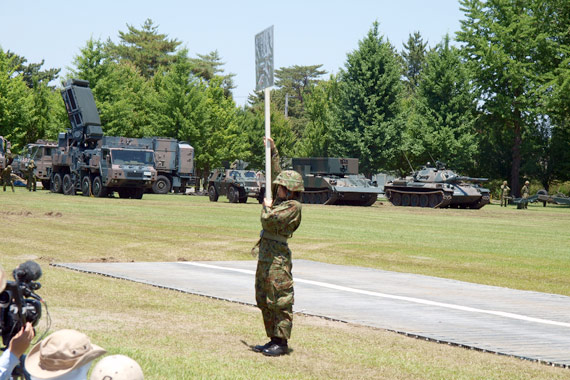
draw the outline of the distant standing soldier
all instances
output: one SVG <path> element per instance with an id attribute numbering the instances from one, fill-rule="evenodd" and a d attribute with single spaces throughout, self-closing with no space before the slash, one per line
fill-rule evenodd
<path id="1" fill-rule="evenodd" d="M 9 165 L 2 171 L 1 176 L 3 183 L 3 189 L 4 193 L 6 190 L 6 186 L 9 185 L 11 186 L 13 192 L 15 192 L 14 186 L 12 180 L 12 169 L 11 165 Z"/>
<path id="2" fill-rule="evenodd" d="M 527 199 L 528 199 L 530 194 L 529 191 L 529 181 L 527 180 L 521 190 L 521 195 L 523 200 L 522 203 L 522 208 L 527 209 L 528 207 L 528 203 Z"/>
<path id="3" fill-rule="evenodd" d="M 267 356 L 279 356 L 288 353 L 288 340 L 291 334 L 292 326 L 294 297 L 291 254 L 287 241 L 301 224 L 301 205 L 299 201 L 301 193 L 304 189 L 302 176 L 297 172 L 292 170 L 281 171 L 279 164 L 279 154 L 272 139 L 268 138 L 271 146 L 273 188 L 275 200 L 264 199 L 261 215 L 262 229 L 259 240 L 252 252 L 258 254 L 258 259 L 255 283 L 256 302 L 262 313 L 266 334 L 271 340 L 264 345 L 257 345 L 252 349 L 257 352 L 261 352 Z"/>
<path id="4" fill-rule="evenodd" d="M 501 186 L 501 191 L 500 195 L 501 201 L 501 208 L 504 204 L 504 207 L 507 207 L 508 202 L 508 198 L 510 190 L 510 186 L 509 188 L 506 181 L 505 180 Z"/>
<path id="5" fill-rule="evenodd" d="M 30 191 L 36 191 L 36 185 L 37 187 L 36 181 L 36 177 L 34 171 L 36 167 L 34 160 L 33 159 L 31 159 L 27 166 L 26 177 L 27 184 L 26 182 L 26 188 Z"/>

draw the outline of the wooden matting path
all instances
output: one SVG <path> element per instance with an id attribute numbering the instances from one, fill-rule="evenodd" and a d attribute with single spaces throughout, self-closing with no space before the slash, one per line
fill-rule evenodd
<path id="1" fill-rule="evenodd" d="M 303 260 L 294 260 L 295 300 L 294 311 L 331 319 L 386 329 L 409 335 L 564 367 L 570 366 L 570 297 L 565 296 L 482 285 L 440 278 L 357 267 L 343 266 Z M 255 304 L 254 289 L 255 261 L 230 261 L 226 262 L 185 262 L 163 263 L 150 262 L 128 263 L 76 263 L 54 264 L 58 266 L 89 273 L 94 273 L 210 297 L 248 304 Z"/>

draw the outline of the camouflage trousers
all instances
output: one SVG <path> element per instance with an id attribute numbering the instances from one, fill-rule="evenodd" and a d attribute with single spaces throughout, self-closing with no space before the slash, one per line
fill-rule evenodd
<path id="1" fill-rule="evenodd" d="M 291 275 L 292 264 L 289 253 L 289 256 L 279 255 L 274 256 L 272 260 L 263 261 L 259 260 L 257 266 L 255 286 L 257 305 L 262 312 L 266 333 L 268 337 L 275 337 L 285 339 L 289 339 L 291 335 L 293 314 L 294 292 L 292 274 Z"/>

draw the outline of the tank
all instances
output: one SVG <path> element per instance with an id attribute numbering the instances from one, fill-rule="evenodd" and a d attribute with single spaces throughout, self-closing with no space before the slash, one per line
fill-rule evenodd
<path id="1" fill-rule="evenodd" d="M 292 163 L 293 169 L 301 173 L 303 177 L 305 190 L 302 194 L 302 202 L 314 204 L 368 206 L 372 205 L 376 200 L 381 191 L 377 184 L 358 172 L 358 159 L 354 158 L 322 158 L 314 157 L 312 158 L 293 158 Z"/>
<path id="2" fill-rule="evenodd" d="M 384 189 L 387 199 L 395 206 L 429 207 L 434 208 L 447 208 L 445 207 L 479 209 L 490 202 L 490 194 L 489 190 L 478 185 L 477 182 L 487 181 L 487 178 L 474 178 L 461 176 L 451 170 L 445 168 L 444 164 L 437 161 L 435 167 L 429 163 L 411 175 L 404 178 L 399 178 L 385 184 Z"/>

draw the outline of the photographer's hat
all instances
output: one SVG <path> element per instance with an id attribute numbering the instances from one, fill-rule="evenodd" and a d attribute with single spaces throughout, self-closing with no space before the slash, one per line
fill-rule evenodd
<path id="1" fill-rule="evenodd" d="M 34 377 L 41 379 L 49 379 L 61 376 L 75 369 L 87 364 L 105 353 L 104 349 L 91 343 L 89 338 L 83 333 L 73 330 L 64 329 L 55 332 L 34 346 L 26 358 L 25 365 L 26 370 Z"/>
<path id="2" fill-rule="evenodd" d="M 4 289 L 6 285 L 6 276 L 4 271 L 1 265 L 0 266 L 0 291 L 1 293 Z"/>

